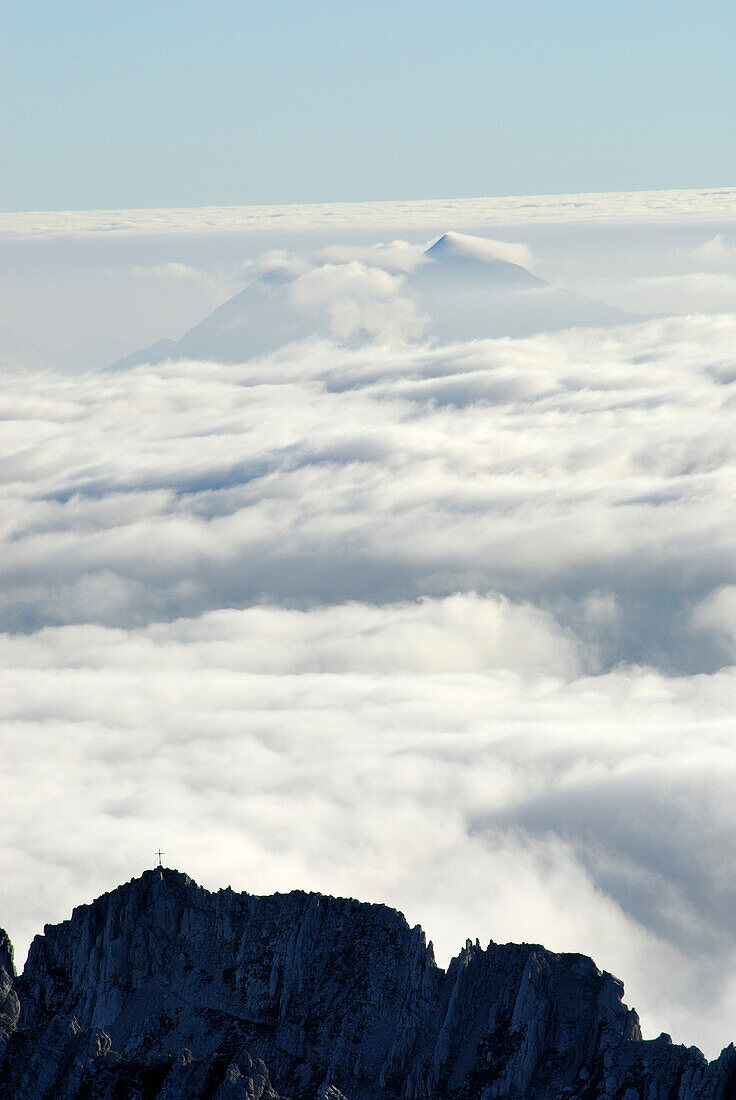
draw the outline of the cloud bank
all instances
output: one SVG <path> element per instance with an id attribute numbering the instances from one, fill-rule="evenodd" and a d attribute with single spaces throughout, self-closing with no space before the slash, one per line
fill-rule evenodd
<path id="1" fill-rule="evenodd" d="M 293 204 L 278 206 L 210 207 L 134 210 L 23 212 L 0 212 L 0 238 L 141 235 L 156 233 L 191 233 L 198 234 L 316 229 L 396 227 L 415 228 L 439 225 L 477 228 L 484 225 L 577 224 L 584 222 L 608 222 L 640 224 L 704 221 L 733 221 L 736 217 L 736 188 L 705 189 L 494 197 L 463 199 L 394 201 L 317 204 Z"/>
<path id="2" fill-rule="evenodd" d="M 621 662 L 650 664 L 667 672 L 710 672 L 728 660 L 721 630 L 708 630 L 694 611 L 712 592 L 734 582 L 730 469 L 734 459 L 732 346 L 736 329 L 733 317 L 703 317 L 650 323 L 606 332 L 582 330 L 549 336 L 436 347 L 382 345 L 345 349 L 324 341 L 306 342 L 243 364 L 170 362 L 120 375 L 95 373 L 79 378 L 8 373 L 2 394 L 7 446 L 3 461 L 5 543 L 0 558 L 4 597 L 0 625 L 15 632 L 82 621 L 129 626 L 266 600 L 298 605 L 356 600 L 383 603 L 470 591 L 533 603 L 584 640 L 589 669 L 606 669 Z"/>
<path id="3" fill-rule="evenodd" d="M 73 903 L 139 871 L 157 848 L 204 883 L 262 892 L 299 886 L 387 901 L 426 926 L 445 959 L 465 937 L 542 941 L 553 948 L 585 951 L 624 977 L 649 1035 L 663 1028 L 712 1052 L 734 1037 L 734 843 L 732 714 L 736 628 L 733 469 L 736 317 L 705 315 L 599 330 L 439 345 L 416 343 L 413 318 L 394 314 L 403 273 L 340 257 L 340 292 L 330 283 L 335 265 L 296 273 L 326 311 L 335 337 L 367 331 L 372 342 L 350 347 L 314 338 L 235 365 L 193 360 L 72 376 L 49 371 L 3 371 L 0 406 L 3 421 L 0 649 L 4 808 L 4 922 L 20 944 Z"/>

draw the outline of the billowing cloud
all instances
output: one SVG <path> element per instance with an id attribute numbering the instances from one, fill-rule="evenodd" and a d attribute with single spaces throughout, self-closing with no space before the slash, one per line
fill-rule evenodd
<path id="1" fill-rule="evenodd" d="M 693 611 L 693 622 L 695 627 L 707 631 L 713 631 L 719 634 L 732 660 L 736 664 L 736 585 L 730 584 L 711 592 Z"/>
<path id="2" fill-rule="evenodd" d="M 282 249 L 270 249 L 264 253 L 252 259 L 244 261 L 239 272 L 247 280 L 258 278 L 268 282 L 288 282 L 310 271 L 313 265 L 305 258 L 295 253 Z"/>
<path id="3" fill-rule="evenodd" d="M 410 272 L 422 261 L 426 248 L 433 242 L 427 241 L 416 244 L 400 239 L 386 243 L 380 242 L 368 245 L 342 244 L 332 244 L 321 250 L 315 256 L 316 261 L 341 264 L 357 261 L 369 267 L 375 267 L 395 273 Z"/>
<path id="4" fill-rule="evenodd" d="M 131 625 L 259 601 L 386 602 L 472 590 L 532 603 L 584 638 L 588 668 L 640 661 L 671 671 L 709 671 L 728 659 L 723 632 L 697 625 L 691 612 L 712 592 L 734 582 L 729 489 L 734 447 L 731 374 L 734 318 L 717 317 L 655 322 L 606 332 L 587 331 L 441 347 L 367 345 L 348 350 L 326 342 L 300 345 L 243 364 L 169 363 L 120 375 L 7 377 L 3 393 L 6 451 L 3 461 L 5 545 L 0 552 L 0 570 L 5 598 L 0 620 L 7 630 L 86 620 Z"/>
<path id="5" fill-rule="evenodd" d="M 341 342 L 365 338 L 395 343 L 418 337 L 426 326 L 427 320 L 420 315 L 416 305 L 412 300 L 401 295 L 402 278 L 376 267 L 369 267 L 355 260 L 345 264 L 324 264 L 298 277 L 290 287 L 293 301 L 297 307 L 311 309 L 326 313 L 328 320 L 328 330 L 333 337 Z"/>
<path id="6" fill-rule="evenodd" d="M 736 268 L 736 239 L 731 235 L 727 236 L 723 233 L 719 233 L 692 249 L 689 259 L 708 269 Z"/>

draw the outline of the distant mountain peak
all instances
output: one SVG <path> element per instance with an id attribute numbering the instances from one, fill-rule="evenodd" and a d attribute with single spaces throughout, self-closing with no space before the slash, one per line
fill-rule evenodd
<path id="1" fill-rule="evenodd" d="M 527 335 L 577 326 L 613 325 L 638 319 L 590 298 L 554 286 L 530 271 L 531 255 L 527 246 L 448 230 L 426 249 L 419 263 L 394 285 L 396 296 L 404 300 L 397 318 L 406 318 L 406 301 L 427 321 L 417 331 L 447 341 Z M 272 260 L 275 277 L 263 273 L 191 329 L 177 342 L 165 339 L 116 363 L 114 367 L 126 369 L 142 364 L 154 364 L 170 358 L 238 362 L 314 336 L 333 336 L 331 305 L 347 299 L 358 314 L 362 308 L 360 293 L 354 298 L 353 272 L 348 272 L 349 265 L 324 265 L 329 278 L 315 299 L 314 292 L 320 285 L 320 267 L 307 272 L 305 277 L 318 280 L 305 297 L 294 296 L 294 288 L 299 286 L 299 264 L 279 268 L 280 258 Z M 381 298 L 381 310 L 389 299 Z M 371 306 L 369 320 L 376 315 Z"/>
<path id="2" fill-rule="evenodd" d="M 442 234 L 436 242 L 426 249 L 424 254 L 428 259 L 443 262 L 459 262 L 488 265 L 509 265 L 523 269 L 528 272 L 528 265 L 532 259 L 529 251 L 524 245 L 494 240 L 488 238 L 465 234 L 450 230 Z"/>

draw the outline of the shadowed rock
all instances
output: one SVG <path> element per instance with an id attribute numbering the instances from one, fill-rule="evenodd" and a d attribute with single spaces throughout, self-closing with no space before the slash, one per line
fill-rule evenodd
<path id="1" fill-rule="evenodd" d="M 650 1100 L 723 1100 L 736 1094 L 736 1054 L 731 1046 L 710 1065 L 697 1049 L 673 1045 L 667 1037 L 643 1042 L 636 1014 L 622 1003 L 623 984 L 582 955 L 556 954 L 534 945 L 467 944 L 445 972 L 438 966 L 421 930 L 387 907 L 299 892 L 267 897 L 204 890 L 180 872 L 158 868 L 84 906 L 34 940 L 22 976 L 15 979 L 7 938 L 0 940 L 0 1033 L 7 1036 L 0 1060 L 0 1095 L 33 1100 L 124 1097 L 157 1100 L 236 1097 L 251 1100 L 493 1100 L 499 1098 Z"/>

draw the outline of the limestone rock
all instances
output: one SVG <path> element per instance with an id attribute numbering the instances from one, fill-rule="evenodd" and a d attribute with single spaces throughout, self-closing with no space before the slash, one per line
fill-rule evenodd
<path id="1" fill-rule="evenodd" d="M 75 910 L 68 922 L 46 928 L 33 942 L 22 976 L 15 978 L 8 937 L 0 938 L 0 1096 L 37 1100 L 126 1097 L 153 1100 L 508 1100 L 728 1100 L 736 1097 L 736 1053 L 732 1046 L 710 1065 L 697 1049 L 673 1045 L 667 1037 L 643 1042 L 636 1014 L 623 1004 L 623 984 L 581 955 L 555 954 L 535 945 L 467 944 L 445 972 L 438 966 L 421 930 L 387 907 L 299 892 L 262 898 L 225 890 L 210 894 L 180 872 L 158 868 Z"/>
<path id="2" fill-rule="evenodd" d="M 5 1044 L 15 1028 L 20 1014 L 20 1006 L 17 994 L 14 988 L 15 972 L 12 946 L 8 937 L 4 930 L 0 928 L 0 1058 Z"/>

